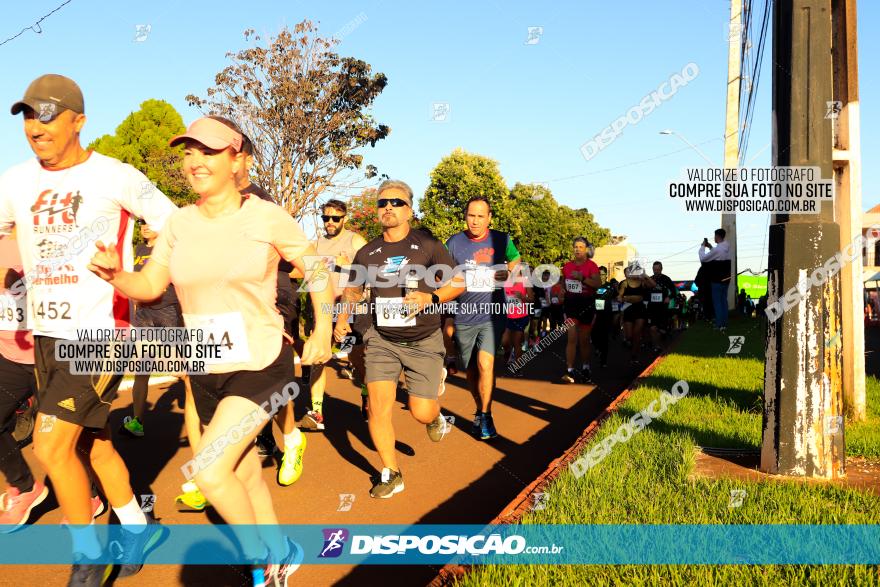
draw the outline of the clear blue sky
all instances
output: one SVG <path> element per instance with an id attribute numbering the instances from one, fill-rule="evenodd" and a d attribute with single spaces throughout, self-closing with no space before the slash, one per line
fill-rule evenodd
<path id="1" fill-rule="evenodd" d="M 719 0 L 674 0 L 667 2 L 485 2 L 450 1 L 426 4 L 386 0 L 369 2 L 170 2 L 138 3 L 74 0 L 41 23 L 42 34 L 29 31 L 0 47 L 4 75 L 0 104 L 5 108 L 19 98 L 30 80 L 45 72 L 63 73 L 78 81 L 85 93 L 88 121 L 83 142 L 110 132 L 146 98 L 167 99 L 189 123 L 198 114 L 183 101 L 188 93 L 202 94 L 226 62 L 225 53 L 245 46 L 241 32 L 248 27 L 268 36 L 307 17 L 320 23 L 321 31 L 329 36 L 354 21 L 363 21 L 342 39 L 339 52 L 366 60 L 390 81 L 373 109 L 377 119 L 393 128 L 389 138 L 365 153 L 368 162 L 412 185 L 418 197 L 425 189 L 431 169 L 456 146 L 497 159 L 506 182 L 547 182 L 560 203 L 589 209 L 600 223 L 618 234 L 628 235 L 644 257 L 664 260 L 668 274 L 677 279 L 692 278 L 697 268 L 696 246 L 720 223 L 717 215 L 686 215 L 664 197 L 665 185 L 684 167 L 705 165 L 704 160 L 675 137 L 659 135 L 661 129 L 675 130 L 721 164 L 725 99 L 728 2 Z M 880 154 L 880 66 L 868 56 L 880 54 L 880 39 L 865 32 L 877 29 L 880 7 L 877 2 L 860 2 L 859 27 L 864 209 L 880 202 L 880 167 L 870 164 Z M 700 75 L 590 161 L 584 160 L 579 147 L 690 61 L 699 64 Z M 771 69 L 769 40 L 747 159 L 754 165 L 769 165 Z M 740 215 L 740 268 L 765 269 L 767 216 Z M 19 118 L 0 114 L 0 169 L 30 156 Z M 7 13 L 0 25 L 0 40 L 12 36 L 60 4 L 62 0 L 36 0 Z M 433 102 L 449 102 L 451 111 L 449 122 L 433 122 L 430 117 Z M 538 44 L 526 44 L 528 26 L 544 27 Z M 134 42 L 135 25 L 152 25 L 145 42 Z"/>

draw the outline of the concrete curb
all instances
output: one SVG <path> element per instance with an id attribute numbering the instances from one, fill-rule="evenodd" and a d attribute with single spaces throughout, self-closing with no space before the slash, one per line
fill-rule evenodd
<path id="1" fill-rule="evenodd" d="M 513 524 L 519 522 L 524 515 L 530 511 L 532 503 L 531 495 L 540 492 L 562 473 L 565 468 L 578 457 L 582 450 L 595 435 L 600 425 L 615 412 L 640 384 L 678 344 L 680 335 L 665 352 L 654 359 L 588 426 L 569 449 L 551 463 L 544 472 L 515 497 L 488 525 Z M 427 587 L 444 587 L 451 586 L 471 569 L 466 565 L 448 564 L 443 567 Z"/>

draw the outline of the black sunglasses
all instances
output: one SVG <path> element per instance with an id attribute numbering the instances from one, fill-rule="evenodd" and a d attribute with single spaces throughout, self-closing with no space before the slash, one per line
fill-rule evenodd
<path id="1" fill-rule="evenodd" d="M 334 222 L 339 222 L 346 216 L 342 215 L 338 216 L 332 215 L 322 215 L 321 217 L 322 219 L 325 223 L 332 220 Z"/>
<path id="2" fill-rule="evenodd" d="M 388 199 L 378 199 L 377 204 L 378 208 L 384 208 L 390 203 L 393 207 L 397 208 L 410 205 L 407 201 L 398 198 Z"/>

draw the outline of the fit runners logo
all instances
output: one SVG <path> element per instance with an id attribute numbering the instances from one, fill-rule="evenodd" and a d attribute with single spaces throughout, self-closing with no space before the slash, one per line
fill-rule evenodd
<path id="1" fill-rule="evenodd" d="M 49 233 L 72 232 L 77 224 L 77 213 L 84 199 L 78 190 L 75 194 L 69 193 L 63 196 L 52 190 L 43 190 L 30 209 L 33 214 L 34 233 Z"/>
<path id="2" fill-rule="evenodd" d="M 478 265 L 486 263 L 491 264 L 494 258 L 494 247 L 488 247 L 479 250 L 474 253 L 473 259 L 474 263 Z"/>
<path id="3" fill-rule="evenodd" d="M 386 257 L 384 266 L 382 268 L 382 275 L 395 275 L 399 273 L 401 267 L 409 263 L 409 258 L 401 255 L 401 256 Z"/>
<path id="4" fill-rule="evenodd" d="M 341 528 L 322 529 L 324 537 L 324 544 L 321 553 L 317 556 L 320 558 L 337 558 L 343 553 L 345 544 L 349 537 L 349 533 L 347 529 Z"/>

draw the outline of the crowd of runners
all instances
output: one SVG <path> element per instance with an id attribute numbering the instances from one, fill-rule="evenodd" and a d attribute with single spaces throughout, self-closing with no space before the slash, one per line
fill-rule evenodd
<path id="1" fill-rule="evenodd" d="M 492 228 L 492 202 L 473 196 L 461 211 L 465 228 L 442 243 L 425 229 L 413 227 L 413 192 L 404 181 L 386 180 L 376 190 L 377 217 L 383 234 L 368 242 L 347 227 L 347 205 L 338 199 L 322 204 L 323 233 L 312 243 L 295 220 L 249 177 L 255 147 L 233 121 L 217 116 L 199 118 L 169 144 L 183 148 L 183 173 L 199 200 L 179 209 L 134 167 L 82 147 L 79 135 L 86 121 L 82 92 L 71 79 L 51 74 L 35 79 L 11 111 L 21 115 L 33 157 L 0 175 L 0 266 L 7 268 L 0 324 L 1 469 L 9 485 L 0 502 L 2 530 L 19 528 L 50 491 L 24 461 L 16 428 L 22 407 L 34 403 L 33 451 L 49 478 L 72 538 L 74 559 L 69 585 L 102 585 L 114 571 L 119 578 L 137 573 L 145 556 L 162 541 L 167 531 L 137 502 L 130 485 L 127 465 L 113 447 L 112 432 L 140 438 L 154 433 L 143 425 L 149 374 L 134 375 L 132 412 L 116 432 L 108 428 L 109 411 L 124 376 L 116 373 L 73 374 L 68 363 L 56 359 L 55 343 L 77 340 L 84 330 L 137 327 L 203 329 L 224 343 L 226 351 L 202 373 L 178 374 L 185 386 L 184 424 L 195 465 L 175 501 L 179 509 L 202 510 L 211 506 L 235 531 L 255 585 L 284 585 L 303 559 L 302 548 L 281 534 L 268 486 L 261 472 L 261 456 L 280 454 L 276 481 L 286 487 L 302 476 L 306 437 L 299 428 L 321 431 L 334 422 L 324 408 L 327 368 L 336 344 L 345 359 L 339 374 L 361 385 L 361 409 L 378 456 L 379 473 L 369 495 L 386 499 L 404 490 L 404 477 L 396 458 L 393 416 L 398 388 L 407 391 L 409 412 L 437 443 L 452 429 L 439 404 L 448 374 L 463 373 L 474 402 L 473 436 L 486 442 L 498 436 L 491 408 L 499 361 L 511 376 L 520 375 L 525 351 L 540 351 L 547 335 L 566 336 L 565 365 L 560 365 L 559 384 L 590 383 L 596 369 L 607 369 L 612 339 L 620 337 L 634 364 L 660 348 L 664 336 L 684 323 L 687 306 L 658 261 L 650 273 L 638 262 L 630 263 L 620 284 L 592 260 L 593 246 L 583 237 L 573 238 L 571 259 L 560 266 L 527 267 L 510 235 Z M 121 568 L 99 562 L 103 547 L 91 522 L 105 509 L 105 500 L 120 521 Z M 291 400 L 274 409 L 275 401 L 294 381 L 296 355 L 310 399 L 307 413 L 297 425 Z M 205 457 L 234 426 L 242 433 L 240 439 Z M 145 243 L 131 249 L 136 220 Z M 276 447 L 272 421 L 278 425 L 284 447 Z M 300 317 L 313 316 L 303 332 Z M 84 243 L 80 235 L 87 228 L 92 239 Z"/>

